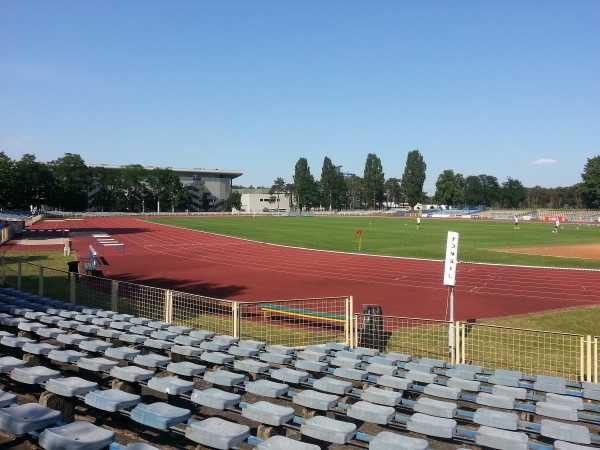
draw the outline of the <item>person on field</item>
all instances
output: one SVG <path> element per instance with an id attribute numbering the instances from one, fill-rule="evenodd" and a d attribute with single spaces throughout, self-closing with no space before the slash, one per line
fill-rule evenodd
<path id="1" fill-rule="evenodd" d="M 555 221 L 554 226 L 553 233 L 558 233 L 559 228 L 560 226 L 560 222 L 558 218 Z"/>
<path id="2" fill-rule="evenodd" d="M 417 222 L 417 230 L 421 229 L 420 228 L 421 222 L 421 219 L 419 215 L 416 220 Z"/>
<path id="3" fill-rule="evenodd" d="M 517 230 L 519 229 L 519 221 L 517 216 L 515 216 L 514 219 L 514 229 Z"/>

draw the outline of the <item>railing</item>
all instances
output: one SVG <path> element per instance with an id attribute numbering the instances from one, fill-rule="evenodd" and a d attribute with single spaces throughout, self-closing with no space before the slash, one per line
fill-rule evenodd
<path id="1" fill-rule="evenodd" d="M 217 333 L 297 347 L 327 342 L 352 343 L 352 322 L 352 297 L 339 297 L 312 299 L 284 300 L 256 303 L 217 299 L 199 295 L 59 270 L 45 267 L 12 258 L 1 257 L 0 284 L 14 287 L 30 293 L 84 306 L 105 309 L 199 329 L 206 329 Z"/>
<path id="2" fill-rule="evenodd" d="M 198 295 L 58 270 L 6 257 L 0 257 L 0 282 L 27 292 L 81 305 L 111 310 L 235 336 L 298 348 L 330 342 L 346 343 L 354 347 L 375 348 L 383 352 L 409 353 L 413 358 L 427 357 L 446 360 L 452 363 L 466 363 L 484 366 L 488 370 L 499 369 L 516 370 L 532 376 L 542 374 L 564 377 L 570 381 L 599 381 L 600 336 L 560 333 L 504 327 L 475 323 L 452 322 L 412 318 L 357 314 L 353 314 L 352 297 L 337 297 L 314 299 L 282 300 L 256 303 L 216 299 Z"/>

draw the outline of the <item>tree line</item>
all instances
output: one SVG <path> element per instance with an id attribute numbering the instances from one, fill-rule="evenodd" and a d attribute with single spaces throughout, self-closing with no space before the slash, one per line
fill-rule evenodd
<path id="1" fill-rule="evenodd" d="M 26 154 L 18 161 L 12 160 L 4 152 L 0 152 L 0 208 L 11 210 L 26 210 L 43 206 L 66 211 L 84 211 L 89 210 L 123 212 L 140 212 L 144 210 L 181 211 L 190 207 L 192 200 L 192 194 L 188 188 L 184 187 L 178 176 L 173 170 L 157 168 L 147 169 L 140 165 L 130 165 L 117 169 L 102 167 L 88 167 L 80 155 L 67 153 L 62 157 L 47 163 L 38 162 L 33 154 Z"/>
<path id="2" fill-rule="evenodd" d="M 324 157 L 320 179 L 316 180 L 312 174 L 306 158 L 300 158 L 295 165 L 292 184 L 279 177 L 275 180 L 270 190 L 271 203 L 276 203 L 279 210 L 282 196 L 288 199 L 295 209 L 306 210 L 317 208 L 328 210 L 361 209 L 378 209 L 405 206 L 413 207 L 418 203 L 433 203 L 453 207 L 467 205 L 512 208 L 524 207 L 561 209 L 566 208 L 600 208 L 600 156 L 589 159 L 582 174 L 582 182 L 572 186 L 551 188 L 544 188 L 539 186 L 525 187 L 520 180 L 510 177 L 501 183 L 495 176 L 484 174 L 464 176 L 451 169 L 445 170 L 437 177 L 435 194 L 429 197 L 423 190 L 427 166 L 419 150 L 408 151 L 404 172 L 401 178 L 385 178 L 381 161 L 374 153 L 369 153 L 366 159 L 362 177 L 342 174 L 339 166 L 335 166 L 329 157 Z"/>

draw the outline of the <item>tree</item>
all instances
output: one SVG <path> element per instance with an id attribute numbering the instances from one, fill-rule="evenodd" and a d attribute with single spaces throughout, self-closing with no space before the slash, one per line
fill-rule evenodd
<path id="1" fill-rule="evenodd" d="M 496 177 L 489 175 L 481 174 L 479 177 L 481 181 L 482 189 L 482 204 L 490 206 L 494 206 L 500 199 L 501 195 L 501 191 L 500 186 Z"/>
<path id="2" fill-rule="evenodd" d="M 444 170 L 438 177 L 436 184 L 435 200 L 442 205 L 448 205 L 453 206 L 464 203 L 464 193 L 465 181 L 462 175 L 458 173 L 456 175 L 453 170 Z"/>
<path id="3" fill-rule="evenodd" d="M 93 208 L 104 211 L 115 211 L 119 198 L 125 198 L 123 194 L 123 182 L 121 176 L 121 172 L 117 169 L 110 169 L 103 167 L 96 167 L 91 169 L 92 186 L 90 193 L 91 199 L 90 204 Z"/>
<path id="4" fill-rule="evenodd" d="M 402 179 L 402 188 L 407 200 L 411 207 L 420 202 L 423 197 L 423 187 L 426 176 L 426 165 L 421 154 L 418 150 L 413 150 L 408 153 L 404 173 Z"/>
<path id="5" fill-rule="evenodd" d="M 226 200 L 225 200 L 223 208 L 224 210 L 229 212 L 233 210 L 234 209 L 239 210 L 237 211 L 241 210 L 242 205 L 241 198 L 241 193 L 238 191 L 232 191 Z"/>
<path id="6" fill-rule="evenodd" d="M 363 179 L 366 198 L 368 207 L 375 208 L 382 203 L 384 199 L 385 183 L 385 178 L 382 167 L 381 161 L 375 154 L 369 153 L 365 162 L 364 175 Z"/>
<path id="7" fill-rule="evenodd" d="M 12 193 L 13 203 L 13 208 L 18 209 L 30 209 L 30 207 L 40 208 L 43 205 L 52 205 L 56 204 L 54 201 L 56 190 L 56 184 L 54 176 L 46 164 L 38 162 L 33 154 L 24 154 L 21 159 L 14 164 L 14 184 Z"/>
<path id="8" fill-rule="evenodd" d="M 148 207 L 159 209 L 159 205 L 163 211 L 169 208 L 174 212 L 177 203 L 182 203 L 181 191 L 189 192 L 184 187 L 179 177 L 173 170 L 166 168 L 155 168 L 147 173 L 146 182 L 146 186 L 149 194 L 148 198 L 149 202 Z M 188 207 L 189 203 L 183 206 Z"/>
<path id="9" fill-rule="evenodd" d="M 386 201 L 389 209 L 390 205 L 398 206 L 402 197 L 401 180 L 396 178 L 389 178 L 385 183 L 385 189 Z"/>
<path id="10" fill-rule="evenodd" d="M 314 178 L 310 172 L 310 169 L 306 158 L 300 158 L 296 164 L 293 178 L 295 187 L 297 204 L 300 211 L 304 209 L 308 210 L 318 204 L 318 194 L 316 184 Z"/>
<path id="11" fill-rule="evenodd" d="M 330 158 L 326 156 L 324 159 L 321 173 L 320 184 L 320 189 L 321 205 L 327 210 L 331 210 L 333 205 L 333 194 L 336 175 L 335 167 L 332 162 Z"/>
<path id="12" fill-rule="evenodd" d="M 142 202 L 146 197 L 147 192 L 146 181 L 148 170 L 138 164 L 134 165 L 128 165 L 123 168 L 121 172 L 121 177 L 123 184 L 125 199 L 126 211 L 142 211 Z"/>
<path id="13" fill-rule="evenodd" d="M 13 201 L 15 166 L 15 162 L 7 156 L 4 152 L 0 151 L 0 209 L 9 209 L 13 208 Z"/>
<path id="14" fill-rule="evenodd" d="M 501 198 L 503 206 L 511 208 L 516 208 L 520 206 L 524 201 L 526 197 L 526 190 L 522 184 L 519 180 L 508 177 L 506 181 L 502 184 L 501 193 Z"/>
<path id="15" fill-rule="evenodd" d="M 465 182 L 464 195 L 464 200 L 465 204 L 470 205 L 484 205 L 483 187 L 482 182 L 479 176 L 472 175 L 465 178 Z"/>
<path id="16" fill-rule="evenodd" d="M 271 203 L 277 202 L 277 210 L 279 213 L 280 207 L 280 197 L 282 194 L 287 197 L 288 194 L 286 190 L 287 185 L 283 178 L 279 177 L 275 179 L 273 184 L 269 191 L 269 193 L 273 199 L 273 201 L 268 201 Z"/>
<path id="17" fill-rule="evenodd" d="M 50 167 L 53 172 L 56 182 L 58 190 L 55 200 L 58 206 L 68 211 L 83 211 L 87 209 L 88 205 L 88 192 L 91 186 L 92 179 L 91 172 L 80 155 L 67 153 L 62 157 L 50 162 Z"/>
<path id="18" fill-rule="evenodd" d="M 581 175 L 582 179 L 582 182 L 579 186 L 579 191 L 584 204 L 588 208 L 593 208 L 595 209 L 600 208 L 600 155 L 592 158 L 588 158 L 587 162 Z"/>
<path id="19" fill-rule="evenodd" d="M 363 207 L 364 193 L 363 179 L 355 175 L 353 175 L 346 180 L 345 179 L 346 184 L 347 192 L 349 199 L 349 203 L 352 209 L 357 209 Z"/>

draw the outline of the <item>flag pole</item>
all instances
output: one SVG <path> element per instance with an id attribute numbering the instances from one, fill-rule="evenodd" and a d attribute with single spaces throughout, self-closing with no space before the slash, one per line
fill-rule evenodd
<path id="1" fill-rule="evenodd" d="M 362 236 L 363 235 L 359 236 L 359 242 L 358 251 L 360 252 L 362 249 Z"/>

